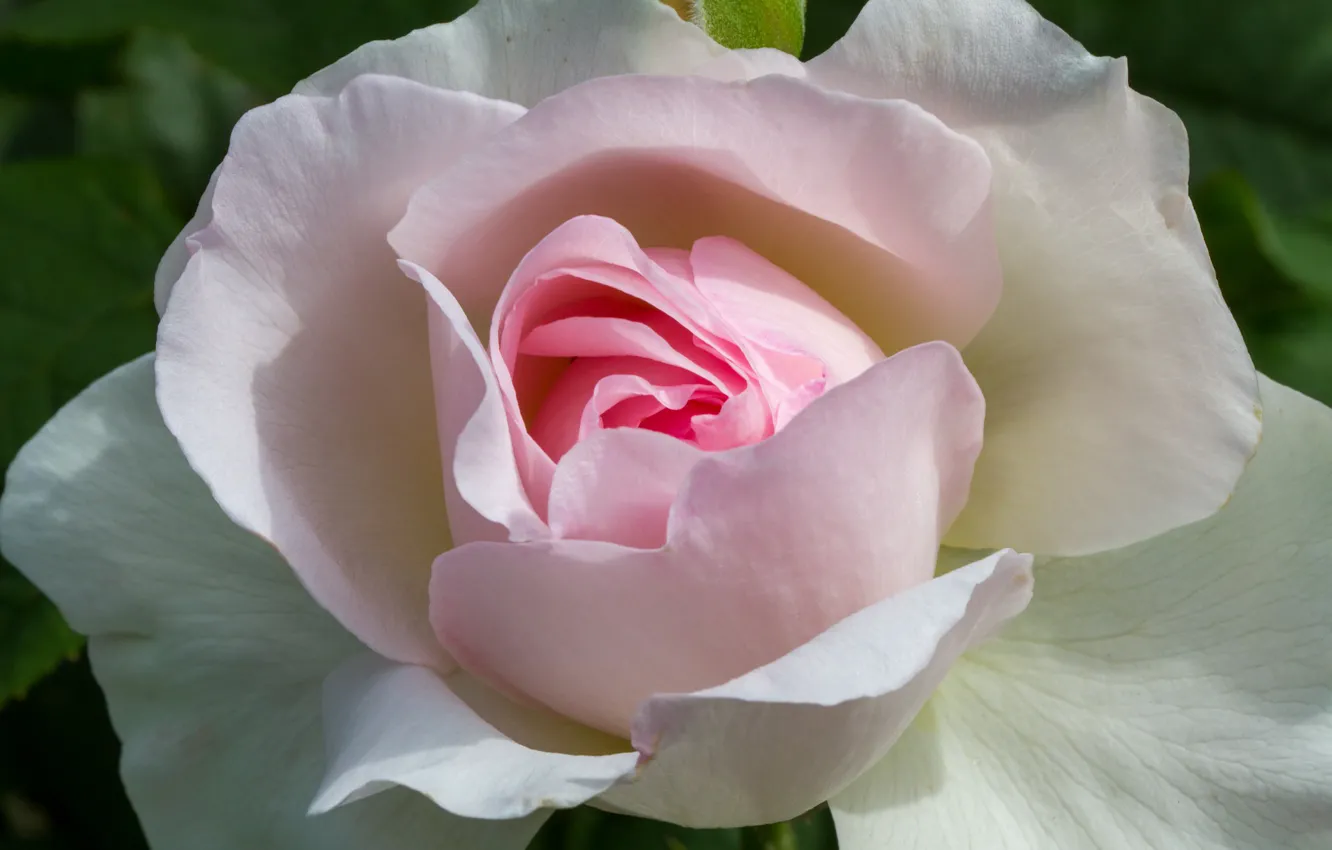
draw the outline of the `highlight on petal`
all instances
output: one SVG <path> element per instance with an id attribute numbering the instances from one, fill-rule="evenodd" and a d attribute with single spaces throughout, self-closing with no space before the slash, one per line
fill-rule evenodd
<path id="1" fill-rule="evenodd" d="M 165 312 L 171 291 L 184 272 L 190 257 L 200 247 L 195 237 L 211 223 L 213 198 L 220 171 L 220 167 L 213 172 L 197 207 L 196 212 L 168 246 L 155 271 L 154 282 L 154 303 L 159 316 Z"/>
<path id="2" fill-rule="evenodd" d="M 855 614 L 780 659 L 725 684 L 700 693 L 654 696 L 634 719 L 633 742 L 647 760 L 637 782 L 612 788 L 602 799 L 612 808 L 695 827 L 750 825 L 794 818 L 838 792 L 887 753 L 962 652 L 989 638 L 1025 607 L 1031 596 L 1030 556 L 1003 551 L 896 595 Z"/>
<path id="3" fill-rule="evenodd" d="M 1332 835 L 1332 567 L 1332 409 L 1263 378 L 1266 433 L 1231 502 L 1213 518 L 1104 556 L 1048 560 L 1037 565 L 1035 599 L 1002 636 L 960 661 L 929 707 L 877 769 L 831 801 L 842 850 L 964 846 L 981 835 L 992 850 L 1059 850 L 1087 846 L 1090 834 L 1104 850 L 1152 847 L 1320 850 Z"/>
<path id="4" fill-rule="evenodd" d="M 621 742 L 560 719 L 546 719 L 547 734 L 571 749 L 592 751 L 598 754 L 544 751 L 521 745 L 481 718 L 433 670 L 397 664 L 366 654 L 347 663 L 330 677 L 325 688 L 325 723 L 330 767 L 310 811 L 316 815 L 397 785 L 422 793 L 443 809 L 461 816 L 490 819 L 521 818 L 545 808 L 565 808 L 584 803 L 635 772 L 638 756 L 633 751 L 613 751 Z M 553 722 L 564 726 L 550 735 Z"/>
<path id="5" fill-rule="evenodd" d="M 1093 56 L 1021 0 L 870 0 L 843 41 L 807 65 L 811 81 L 864 96 L 911 99 L 982 144 L 993 166 L 993 214 L 1003 269 L 1004 295 L 995 315 L 963 354 L 987 397 L 986 447 L 978 463 L 971 501 L 948 538 L 951 544 L 971 548 L 1005 546 L 1048 554 L 1079 554 L 1119 547 L 1208 516 L 1225 503 L 1253 450 L 1260 432 L 1255 374 L 1236 325 L 1220 296 L 1187 192 L 1187 145 L 1183 125 L 1170 111 L 1128 89 L 1125 64 Z"/>
<path id="6" fill-rule="evenodd" d="M 0 540 L 5 556 L 57 603 L 74 628 L 89 635 L 89 654 L 123 748 L 121 768 L 126 790 L 151 845 L 158 850 L 235 850 L 239 848 L 282 848 L 286 850 L 437 850 L 441 842 L 458 850 L 522 850 L 545 818 L 540 815 L 499 824 L 462 819 L 401 790 L 317 819 L 304 814 L 318 783 L 324 754 L 319 718 L 321 681 L 346 659 L 365 649 L 314 602 L 273 549 L 226 519 L 189 465 L 156 410 L 152 356 L 133 361 L 96 382 L 58 413 L 21 452 L 10 467 L 0 511 Z"/>
<path id="7" fill-rule="evenodd" d="M 435 399 L 443 481 L 453 542 L 457 545 L 478 540 L 541 539 L 548 535 L 546 525 L 531 503 L 516 461 L 514 443 L 502 394 L 486 351 L 452 294 L 427 271 L 404 261 L 400 267 L 410 278 L 421 284 L 430 300 L 429 325 L 432 377 L 436 384 Z"/>
<path id="8" fill-rule="evenodd" d="M 317 599 L 369 646 L 397 660 L 449 666 L 429 629 L 424 604 L 430 561 L 450 543 L 438 455 L 424 299 L 419 287 L 403 278 L 383 237 L 402 213 L 411 189 L 522 113 L 521 107 L 386 77 L 362 77 L 335 98 L 288 97 L 251 112 L 238 124 L 229 153 L 214 178 L 211 223 L 189 241 L 195 251 L 172 294 L 159 330 L 158 391 L 165 420 L 229 517 L 273 543 Z"/>
<path id="9" fill-rule="evenodd" d="M 718 687 L 698 693 L 654 696 L 642 706 L 633 724 L 636 752 L 618 751 L 621 742 L 534 707 L 509 702 L 460 672 L 444 680 L 432 671 L 362 655 L 330 676 L 324 692 L 330 767 L 311 811 L 320 813 L 400 785 L 417 790 L 448 811 L 483 818 L 517 817 L 544 807 L 583 803 L 697 827 L 752 825 L 795 817 L 845 787 L 888 750 L 961 653 L 989 639 L 1026 606 L 1031 594 L 1030 558 L 1005 550 L 856 613 L 782 658 Z"/>
<path id="10" fill-rule="evenodd" d="M 627 76 L 593 80 L 549 98 L 414 195 L 407 214 L 389 237 L 400 256 L 429 270 L 453 292 L 483 337 L 504 283 L 529 251 L 557 227 L 577 215 L 597 215 L 622 224 L 643 247 L 687 250 L 703 237 L 732 238 L 813 289 L 886 352 L 933 340 L 965 345 L 991 315 L 1002 287 L 988 208 L 991 169 L 980 147 L 908 102 L 869 100 L 826 91 L 788 77 L 771 76 L 741 84 L 697 78 Z"/>
<path id="11" fill-rule="evenodd" d="M 453 22 L 426 27 L 396 40 L 370 42 L 296 86 L 297 93 L 333 95 L 358 75 L 370 73 L 402 77 L 439 88 L 469 92 L 531 106 L 559 91 L 597 77 L 627 74 L 690 74 L 728 52 L 657 0 L 482 0 Z"/>
<path id="12" fill-rule="evenodd" d="M 726 81 L 743 81 L 774 74 L 803 79 L 807 76 L 804 64 L 796 57 L 775 48 L 759 48 L 755 49 L 737 49 L 726 51 L 698 67 L 692 72 L 696 75 Z"/>
<path id="13" fill-rule="evenodd" d="M 971 463 L 979 448 L 984 404 L 954 349 L 941 342 L 903 351 L 818 399 L 778 434 L 753 446 L 708 455 L 691 466 L 669 512 L 663 549 L 636 549 L 594 540 L 560 540 L 523 544 L 474 543 L 445 552 L 436 562 L 431 585 L 431 618 L 441 641 L 464 668 L 508 693 L 517 693 L 595 728 L 626 737 L 636 708 L 655 693 L 690 692 L 721 684 L 783 655 L 858 610 L 931 578 L 940 535 L 965 501 Z M 593 504 L 608 497 L 579 487 L 614 488 L 615 481 L 587 482 L 573 469 L 559 491 Z"/>

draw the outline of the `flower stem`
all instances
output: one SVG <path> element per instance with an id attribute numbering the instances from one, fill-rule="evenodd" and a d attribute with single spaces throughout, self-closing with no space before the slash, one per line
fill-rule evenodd
<path id="1" fill-rule="evenodd" d="M 799 846 L 794 828 L 788 821 L 764 826 L 748 828 L 744 831 L 743 850 L 799 850 Z"/>

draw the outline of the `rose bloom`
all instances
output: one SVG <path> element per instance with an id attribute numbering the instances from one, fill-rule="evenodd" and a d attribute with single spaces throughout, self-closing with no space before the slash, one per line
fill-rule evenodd
<path id="1" fill-rule="evenodd" d="M 776 51 L 727 51 L 655 0 L 485 0 L 457 21 L 364 47 L 241 120 L 197 214 L 162 260 L 156 294 L 162 317 L 157 350 L 98 381 L 51 421 L 13 463 L 3 505 L 3 550 L 82 630 L 124 748 L 124 781 L 154 848 L 522 848 L 553 808 L 586 804 L 703 828 L 774 822 L 829 801 L 843 849 L 1328 848 L 1332 836 L 1332 413 L 1257 375 L 1218 289 L 1188 196 L 1185 129 L 1171 112 L 1129 89 L 1124 62 L 1095 58 L 1018 0 L 873 0 L 838 45 L 806 65 Z"/>

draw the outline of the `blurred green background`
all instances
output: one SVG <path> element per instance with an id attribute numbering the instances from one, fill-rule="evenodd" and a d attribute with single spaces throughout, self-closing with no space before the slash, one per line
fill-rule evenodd
<path id="1" fill-rule="evenodd" d="M 230 127 L 244 110 L 284 94 L 296 81 L 360 44 L 453 17 L 470 4 L 459 0 L 0 0 L 0 468 L 53 411 L 103 372 L 153 347 L 155 319 L 150 284 L 158 256 L 185 221 L 225 148 Z M 1129 56 L 1133 85 L 1179 112 L 1191 131 L 1193 194 L 1222 286 L 1260 369 L 1285 383 L 1332 404 L 1332 2 L 1322 0 L 1039 0 L 1036 7 L 1099 54 Z M 0 562 L 0 850 L 137 850 L 145 845 L 116 777 L 117 744 L 77 638 L 54 609 L 8 565 Z M 829 850 L 836 846 L 826 809 L 780 827 L 742 831 L 692 831 L 583 809 L 554 817 L 536 841 L 543 850 Z M 806 55 L 817 54 L 843 33 L 864 0 L 809 0 Z"/>

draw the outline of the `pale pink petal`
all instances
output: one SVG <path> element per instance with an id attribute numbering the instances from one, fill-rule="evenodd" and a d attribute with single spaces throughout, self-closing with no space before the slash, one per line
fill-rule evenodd
<path id="1" fill-rule="evenodd" d="M 734 375 L 727 375 L 726 365 L 696 345 L 692 336 L 672 320 L 659 314 L 645 321 L 638 321 L 609 317 L 571 317 L 541 325 L 527 333 L 519 349 L 521 353 L 550 357 L 637 357 L 651 360 L 692 372 L 716 387 L 736 386 L 740 379 Z"/>
<path id="2" fill-rule="evenodd" d="M 551 490 L 549 516 L 552 533 L 558 538 L 604 541 L 634 548 L 657 549 L 666 543 L 669 511 L 691 468 L 705 455 L 700 449 L 682 440 L 649 430 L 625 429 L 598 431 L 573 447 L 559 462 Z"/>
<path id="3" fill-rule="evenodd" d="M 157 266 L 154 278 L 154 303 L 159 315 L 164 313 L 172 289 L 183 273 L 190 257 L 200 247 L 194 237 L 211 223 L 213 214 L 212 207 L 216 185 L 221 169 L 220 165 L 213 173 L 197 206 L 196 212 L 168 246 Z"/>
<path id="4" fill-rule="evenodd" d="M 165 420 L 225 511 L 241 525 L 267 539 L 285 556 L 314 597 L 369 646 L 394 659 L 444 666 L 449 662 L 433 639 L 422 602 L 431 559 L 450 544 L 435 430 L 424 296 L 398 271 L 383 234 L 400 217 L 412 188 L 522 113 L 518 106 L 387 78 L 363 78 L 335 98 L 285 97 L 242 118 L 214 182 L 211 223 L 192 240 L 198 246 L 173 292 L 160 327 L 157 368 L 159 398 Z"/>
<path id="5" fill-rule="evenodd" d="M 455 545 L 476 540 L 538 539 L 547 536 L 545 524 L 529 499 L 514 452 L 514 438 L 499 386 L 483 347 L 453 296 L 431 274 L 405 261 L 400 263 L 404 273 L 421 285 L 432 303 L 428 320 L 440 450 L 448 512 Z"/>
<path id="6" fill-rule="evenodd" d="M 988 318 L 998 300 L 1001 282 L 988 209 L 990 166 L 981 148 L 909 102 L 863 99 L 825 91 L 787 77 L 771 76 L 738 85 L 697 78 L 620 77 L 589 81 L 544 101 L 497 139 L 420 190 L 390 240 L 401 256 L 431 270 L 454 292 L 477 327 L 490 320 L 503 283 L 527 253 L 554 229 L 575 215 L 594 214 L 620 221 L 642 245 L 688 249 L 698 238 L 721 235 L 736 239 L 780 266 L 823 296 L 886 351 L 937 338 L 965 345 Z"/>
<path id="7" fill-rule="evenodd" d="M 611 788 L 601 800 L 614 809 L 694 827 L 725 827 L 769 823 L 797 817 L 852 783 L 891 748 L 963 652 L 990 638 L 1026 606 L 1032 595 L 1031 557 L 1004 550 L 861 610 L 776 661 L 700 694 L 656 695 L 642 706 L 633 721 L 633 743 L 645 757 L 638 781 Z"/>
<path id="8" fill-rule="evenodd" d="M 447 552 L 437 560 L 431 586 L 432 621 L 442 642 L 467 669 L 596 728 L 625 734 L 636 706 L 655 692 L 690 692 L 715 685 L 774 660 L 848 615 L 932 576 L 939 536 L 963 505 L 982 430 L 983 401 L 954 348 L 933 342 L 902 352 L 814 402 L 784 430 L 760 444 L 709 456 L 694 465 L 670 508 L 666 547 L 646 552 L 604 542 L 565 540 L 520 545 L 476 543 Z"/>
<path id="9" fill-rule="evenodd" d="M 710 237 L 695 242 L 690 255 L 696 286 L 727 322 L 739 342 L 754 359 L 764 359 L 764 352 L 753 350 L 763 346 L 776 351 L 801 352 L 813 355 L 827 367 L 832 386 L 851 379 L 885 356 L 878 346 L 854 323 L 807 286 L 742 245 L 724 237 Z M 808 375 L 786 383 L 797 387 L 816 376 Z"/>
<path id="10" fill-rule="evenodd" d="M 793 818 L 843 789 L 889 750 L 960 654 L 992 636 L 1025 606 L 1031 595 L 1030 557 L 1003 551 L 864 609 L 768 665 L 703 693 L 655 696 L 642 706 L 633 723 L 637 752 L 614 752 L 614 743 L 533 707 L 507 703 L 460 672 L 444 680 L 428 670 L 364 658 L 350 662 L 331 676 L 324 691 L 330 766 L 314 806 L 317 812 L 398 786 L 412 787 L 448 811 L 488 818 L 519 816 L 540 807 L 581 802 L 692 826 L 730 828 Z"/>
<path id="11" fill-rule="evenodd" d="M 975 493 L 949 539 L 961 546 L 1011 546 L 1047 554 L 1078 554 L 1115 548 L 1203 518 L 1225 503 L 1254 449 L 1260 433 L 1257 380 L 1242 338 L 1219 293 L 1188 195 L 1188 144 L 1183 124 L 1168 109 L 1130 90 L 1124 61 L 1095 57 L 1021 0 L 871 0 L 844 39 L 807 65 L 812 80 L 869 97 L 908 98 L 983 144 L 994 167 L 993 211 L 1004 270 L 1004 298 L 993 319 L 964 354 L 989 403 L 985 451 L 977 464 Z"/>

